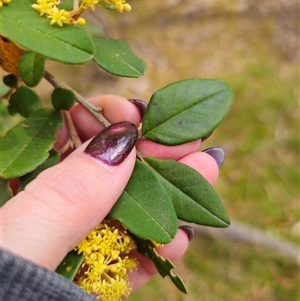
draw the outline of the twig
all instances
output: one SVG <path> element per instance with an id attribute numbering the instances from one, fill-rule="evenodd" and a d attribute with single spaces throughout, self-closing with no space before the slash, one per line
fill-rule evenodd
<path id="1" fill-rule="evenodd" d="M 80 137 L 79 137 L 74 124 L 73 120 L 69 111 L 64 111 L 65 116 L 67 125 L 69 130 L 70 136 L 71 139 L 74 144 L 75 148 L 78 148 L 82 143 Z"/>
<path id="2" fill-rule="evenodd" d="M 72 144 L 71 138 L 69 137 L 67 141 L 63 147 L 57 150 L 60 154 L 64 154 L 65 152 L 69 150 L 70 147 L 72 147 L 71 143 Z"/>
<path id="3" fill-rule="evenodd" d="M 79 103 L 87 109 L 104 127 L 108 127 L 112 124 L 101 114 L 102 110 L 102 108 L 96 106 L 88 101 L 76 91 L 69 87 L 68 85 L 61 82 L 49 73 L 50 72 L 45 71 L 44 78 L 51 84 L 55 87 L 59 87 L 70 90 L 75 94 L 76 100 Z"/>
<path id="4" fill-rule="evenodd" d="M 79 7 L 79 0 L 73 0 L 73 10 L 77 10 Z"/>
<path id="5" fill-rule="evenodd" d="M 234 241 L 255 245 L 269 249 L 277 252 L 283 256 L 293 261 L 298 265 L 300 265 L 300 250 L 298 246 L 291 242 L 285 240 L 281 238 L 273 236 L 268 233 L 264 231 L 242 223 L 237 221 L 231 221 L 231 225 L 227 228 L 216 228 L 208 227 L 197 225 L 193 225 L 197 234 L 209 236 L 215 238 L 222 238 Z"/>

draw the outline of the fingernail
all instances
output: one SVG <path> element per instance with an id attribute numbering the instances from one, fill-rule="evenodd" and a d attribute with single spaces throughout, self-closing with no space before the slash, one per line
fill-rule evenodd
<path id="1" fill-rule="evenodd" d="M 145 101 L 138 99 L 128 99 L 128 101 L 135 105 L 138 109 L 140 113 L 141 117 L 142 120 L 143 118 L 148 105 Z"/>
<path id="2" fill-rule="evenodd" d="M 136 126 L 130 122 L 124 121 L 112 125 L 108 127 L 103 130 L 96 136 L 92 140 L 88 145 L 84 152 L 101 161 L 111 166 L 116 166 L 122 163 L 130 153 L 134 146 L 138 136 L 138 134 Z"/>
<path id="3" fill-rule="evenodd" d="M 194 228 L 193 228 L 189 226 L 179 226 L 179 229 L 181 229 L 185 232 L 187 236 L 189 241 L 190 241 L 194 238 L 195 234 L 195 232 Z"/>
<path id="4" fill-rule="evenodd" d="M 212 157 L 213 157 L 217 164 L 219 168 L 220 168 L 223 163 L 223 162 L 225 158 L 225 153 L 223 149 L 218 147 L 213 147 L 209 148 L 202 151 L 208 154 Z"/>

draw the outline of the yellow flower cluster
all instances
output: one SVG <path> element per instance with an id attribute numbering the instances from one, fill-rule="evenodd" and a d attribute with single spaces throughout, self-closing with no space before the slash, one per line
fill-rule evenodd
<path id="1" fill-rule="evenodd" d="M 40 16 L 45 16 L 50 19 L 51 19 L 50 24 L 52 25 L 56 24 L 60 26 L 61 28 L 64 24 L 69 24 L 74 25 L 76 24 L 83 25 L 87 24 L 84 18 L 73 18 L 73 16 L 70 12 L 63 9 L 59 9 L 58 6 L 61 2 L 58 0 L 37 0 L 36 3 L 31 6 L 40 13 Z"/>
<path id="2" fill-rule="evenodd" d="M 131 287 L 127 277 L 127 272 L 133 270 L 138 266 L 134 259 L 129 258 L 128 253 L 136 247 L 134 242 L 119 222 L 118 224 L 113 226 L 105 224 L 101 224 L 89 233 L 86 239 L 81 242 L 76 248 L 79 254 L 84 253 L 84 261 L 78 273 L 80 275 L 76 283 L 89 293 L 94 295 L 99 299 L 103 301 L 116 301 L 121 300 L 122 297 L 127 297 L 131 291 Z"/>
<path id="3" fill-rule="evenodd" d="M 128 12 L 131 11 L 131 7 L 127 2 L 126 4 L 126 0 L 104 0 L 100 1 L 97 1 L 108 7 L 109 8 L 113 9 L 119 12 L 123 12 L 124 11 Z M 92 1 L 94 0 L 89 0 Z"/>
<path id="4" fill-rule="evenodd" d="M 80 6 L 72 11 L 67 11 L 63 9 L 59 9 L 60 0 L 37 0 L 35 4 L 31 6 L 40 13 L 40 16 L 45 16 L 50 19 L 51 19 L 50 23 L 51 25 L 56 24 L 61 27 L 65 24 L 76 25 L 74 24 L 82 25 L 86 25 L 86 20 L 80 16 L 84 11 L 90 8 L 95 11 L 95 5 L 99 4 L 111 9 L 115 10 L 119 12 L 127 11 L 131 11 L 131 6 L 124 0 L 82 0 Z M 8 1 L 8 2 L 12 0 L 0 0 L 0 3 Z"/>
<path id="5" fill-rule="evenodd" d="M 3 7 L 4 4 L 8 4 L 12 1 L 10 0 L 0 0 L 0 8 Z"/>

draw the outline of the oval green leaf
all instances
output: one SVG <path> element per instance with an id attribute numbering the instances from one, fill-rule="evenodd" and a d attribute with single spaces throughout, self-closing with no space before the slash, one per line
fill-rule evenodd
<path id="1" fill-rule="evenodd" d="M 155 170 L 159 176 L 159 180 L 166 190 L 170 197 L 178 218 L 185 221 L 208 226 L 219 227 L 227 227 L 230 223 L 228 216 L 218 196 L 214 190 L 204 177 L 196 171 L 188 166 L 173 160 L 162 160 L 150 157 L 144 158 L 145 162 Z"/>
<path id="2" fill-rule="evenodd" d="M 10 89 L 9 86 L 4 83 L 0 83 L 0 99 L 8 93 Z"/>
<path id="3" fill-rule="evenodd" d="M 52 94 L 52 103 L 54 107 L 55 108 L 59 110 L 70 110 L 73 105 L 76 99 L 76 97 L 74 93 L 70 90 L 58 87 L 56 88 L 55 88 Z"/>
<path id="4" fill-rule="evenodd" d="M 23 190 L 26 186 L 28 184 L 33 180 L 43 171 L 59 163 L 60 159 L 59 153 L 52 149 L 49 153 L 49 158 L 34 170 L 32 172 L 28 173 L 23 176 L 19 178 L 20 184 L 20 190 Z"/>
<path id="5" fill-rule="evenodd" d="M 16 107 L 15 108 L 23 117 L 27 118 L 33 113 L 38 110 L 42 108 L 42 104 L 40 99 L 36 92 L 29 88 L 25 86 L 21 86 L 14 94 L 11 104 L 12 104 Z"/>
<path id="6" fill-rule="evenodd" d="M 61 126 L 62 122 L 62 116 L 58 110 L 43 109 L 34 113 L 28 118 L 19 122 L 18 124 L 6 133 L 6 135 L 0 138 L 0 143 L 1 147 L 0 152 L 0 176 L 7 179 L 19 177 L 32 171 L 44 162 L 49 157 L 49 153 L 56 139 L 58 130 Z"/>
<path id="7" fill-rule="evenodd" d="M 230 87 L 224 83 L 216 80 L 195 78 L 181 81 L 171 84 L 153 94 L 149 103 L 143 120 L 142 131 L 142 135 L 147 139 L 167 145 L 176 145 L 196 140 L 206 136 L 212 132 L 222 121 L 228 113 L 233 100 L 233 93 Z"/>
<path id="8" fill-rule="evenodd" d="M 9 186 L 9 181 L 0 177 L 0 207 L 2 206 L 13 196 L 11 188 Z"/>
<path id="9" fill-rule="evenodd" d="M 25 84 L 30 87 L 33 87 L 39 84 L 44 75 L 45 69 L 45 63 L 46 59 L 42 56 L 32 52 L 25 52 L 20 59 L 19 64 L 19 69 L 21 77 Z"/>
<path id="10" fill-rule="evenodd" d="M 18 83 L 18 78 L 13 74 L 9 74 L 3 77 L 3 83 L 8 87 L 17 87 Z M 1 88 L 0 91 L 1 91 L 0 96 L 2 97 L 3 94 L 2 93 Z"/>
<path id="11" fill-rule="evenodd" d="M 121 40 L 104 38 L 94 38 L 95 50 L 94 60 L 98 65 L 109 73 L 118 76 L 126 77 L 137 78 L 143 75 L 145 71 L 146 67 L 145 62 L 138 58 L 134 53 L 127 43 Z"/>
<path id="12" fill-rule="evenodd" d="M 17 102 L 17 92 L 15 92 L 10 95 L 9 100 L 8 111 L 10 115 L 14 115 L 18 113 Z"/>
<path id="13" fill-rule="evenodd" d="M 148 165 L 136 160 L 135 168 L 132 175 L 124 191 L 114 206 L 109 214 L 109 218 L 113 219 L 117 219 L 125 225 L 131 233 L 142 239 L 148 239 L 153 240 L 159 243 L 168 243 L 174 238 L 178 228 L 177 218 L 170 198 L 152 170 Z"/>
<path id="14" fill-rule="evenodd" d="M 92 59 L 94 51 L 94 45 L 91 36 L 82 28 L 71 26 L 65 26 L 61 28 L 57 26 L 51 26 L 49 19 L 40 16 L 39 13 L 32 8 L 30 0 L 24 0 L 20 1 L 13 1 L 8 5 L 2 7 L 0 16 L 1 34 L 27 50 L 30 50 L 47 58 L 58 61 L 71 64 L 81 64 L 87 62 Z"/>

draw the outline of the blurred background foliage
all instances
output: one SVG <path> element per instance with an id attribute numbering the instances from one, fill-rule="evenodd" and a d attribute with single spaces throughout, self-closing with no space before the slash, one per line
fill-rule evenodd
<path id="1" fill-rule="evenodd" d="M 117 14 L 102 9 L 97 11 L 97 16 L 90 17 L 91 21 L 102 28 L 105 36 L 126 40 L 140 58 L 144 59 L 147 65 L 146 75 L 139 79 L 127 79 L 112 77 L 91 63 L 83 66 L 67 66 L 52 62 L 47 65 L 48 70 L 84 95 L 115 94 L 130 98 L 138 98 L 148 101 L 154 91 L 174 81 L 192 77 L 214 78 L 227 82 L 235 92 L 235 101 L 228 117 L 207 141 L 203 142 L 203 147 L 222 146 L 228 155 L 220 172 L 220 178 L 216 188 L 231 218 L 260 229 L 276 237 L 280 237 L 299 245 L 300 220 L 299 201 L 299 14 L 298 0 L 228 0 L 177 0 L 153 1 L 130 1 L 134 10 L 130 13 Z M 299 266 L 292 260 L 265 248 L 239 242 L 216 239 L 210 236 L 198 235 L 191 243 L 186 256 L 178 262 L 176 270 L 183 278 L 189 290 L 188 296 L 180 293 L 169 280 L 156 277 L 146 286 L 130 297 L 130 301 L 170 300 L 175 301 L 217 301 L 221 300 L 266 301 L 299 301 Z M 52 88 L 44 82 L 38 90 L 47 99 Z"/>

